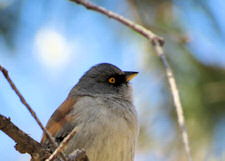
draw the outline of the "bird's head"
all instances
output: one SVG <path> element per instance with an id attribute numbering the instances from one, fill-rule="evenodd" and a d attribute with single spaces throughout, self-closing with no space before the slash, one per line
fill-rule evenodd
<path id="1" fill-rule="evenodd" d="M 119 68 L 111 64 L 106 63 L 102 63 L 95 66 L 94 66 L 83 75 L 76 86 L 75 85 L 74 90 L 85 95 L 85 94 L 89 95 L 98 96 L 117 97 L 127 99 L 131 99 L 132 91 L 132 90 L 129 84 L 130 80 L 134 78 L 138 73 L 139 72 L 128 72 L 120 70 Z"/>

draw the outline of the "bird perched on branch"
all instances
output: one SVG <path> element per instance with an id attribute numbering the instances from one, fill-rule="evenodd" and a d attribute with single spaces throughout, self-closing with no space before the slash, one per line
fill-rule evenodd
<path id="1" fill-rule="evenodd" d="M 133 104 L 132 97 L 132 89 L 129 83 L 130 80 L 137 75 L 137 72 L 125 72 L 111 64 L 104 63 L 94 66 L 82 76 L 77 84 L 72 89 L 66 99 L 53 114 L 48 122 L 46 127 L 49 132 L 55 139 L 58 144 L 76 127 L 77 132 L 68 143 L 64 151 L 63 151 L 67 156 L 76 149 L 80 149 L 84 148 L 90 161 L 134 161 L 135 147 L 138 134 L 138 123 L 136 110 Z M 44 135 L 40 143 L 53 152 L 54 150 L 45 135 Z"/>

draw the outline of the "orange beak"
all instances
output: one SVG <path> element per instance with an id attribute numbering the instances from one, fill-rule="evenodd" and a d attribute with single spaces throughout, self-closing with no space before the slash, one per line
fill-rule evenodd
<path id="1" fill-rule="evenodd" d="M 139 72 L 124 72 L 126 77 L 126 81 L 127 83 L 133 79 L 138 73 Z"/>

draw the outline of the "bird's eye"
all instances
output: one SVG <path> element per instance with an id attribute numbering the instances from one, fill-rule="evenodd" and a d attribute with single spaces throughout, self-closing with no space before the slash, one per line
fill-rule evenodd
<path id="1" fill-rule="evenodd" d="M 112 84 L 114 84 L 116 81 L 117 80 L 113 77 L 112 77 L 108 79 L 108 82 Z"/>

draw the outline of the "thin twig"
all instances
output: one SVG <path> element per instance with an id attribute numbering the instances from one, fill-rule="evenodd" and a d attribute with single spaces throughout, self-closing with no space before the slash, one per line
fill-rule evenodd
<path id="1" fill-rule="evenodd" d="M 182 140 L 184 144 L 185 150 L 189 161 L 192 161 L 191 152 L 189 144 L 188 134 L 186 128 L 185 124 L 185 120 L 183 112 L 183 110 L 180 97 L 179 92 L 175 79 L 174 75 L 170 66 L 167 60 L 163 50 L 159 43 L 156 40 L 154 47 L 155 50 L 157 54 L 160 58 L 160 59 L 164 66 L 166 70 L 166 74 L 169 84 L 173 98 L 173 101 L 176 108 L 176 111 L 178 119 L 178 123 L 181 131 L 182 137 L 183 139 Z"/>
<path id="2" fill-rule="evenodd" d="M 58 147 L 46 161 L 51 161 L 58 156 L 59 153 L 63 151 L 65 147 L 72 137 L 76 134 L 77 130 L 77 128 L 75 128 L 69 133 L 70 134 L 66 136 L 63 140 Z"/>
<path id="3" fill-rule="evenodd" d="M 192 161 L 192 157 L 191 155 L 190 148 L 187 131 L 185 125 L 185 121 L 183 113 L 183 110 L 177 86 L 174 75 L 171 68 L 170 67 L 167 60 L 162 47 L 164 43 L 163 39 L 144 27 L 133 22 L 123 17 L 104 8 L 91 3 L 85 0 L 71 0 L 71 1 L 82 5 L 88 9 L 96 11 L 101 13 L 122 23 L 127 26 L 136 31 L 148 39 L 152 44 L 155 51 L 160 58 L 161 61 L 165 68 L 167 77 L 170 87 L 173 99 L 174 104 L 176 109 L 178 119 L 178 123 L 181 130 L 182 138 L 187 156 L 188 160 Z"/>
<path id="4" fill-rule="evenodd" d="M 26 101 L 22 95 L 16 87 L 12 80 L 11 79 L 8 74 L 8 72 L 5 68 L 0 65 L 0 69 L 12 88 L 18 96 L 23 104 L 24 104 L 34 118 L 43 131 L 46 135 L 49 140 L 50 140 L 54 147 L 55 148 L 59 147 L 58 146 L 54 139 L 51 135 L 43 125 L 40 121 L 35 113 L 30 106 Z M 63 153 L 61 156 L 64 160 L 68 160 L 67 159 Z"/>
<path id="5" fill-rule="evenodd" d="M 162 46 L 164 43 L 164 42 L 163 38 L 160 37 L 155 34 L 149 30 L 140 25 L 133 22 L 121 16 L 120 15 L 110 11 L 104 8 L 91 3 L 87 1 L 81 0 L 71 0 L 71 1 L 84 6 L 88 9 L 96 11 L 101 13 L 120 22 L 141 34 L 142 35 L 146 37 L 150 40 L 152 40 L 157 39 L 160 43 Z"/>

